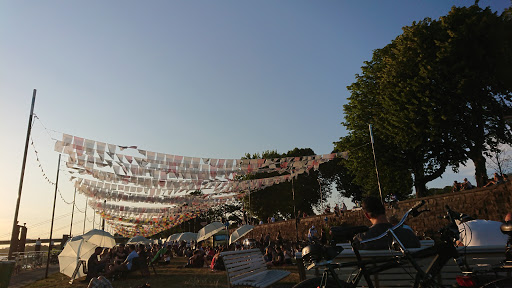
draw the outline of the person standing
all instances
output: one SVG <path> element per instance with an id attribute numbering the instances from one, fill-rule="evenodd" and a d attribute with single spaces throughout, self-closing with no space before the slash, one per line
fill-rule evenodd
<path id="1" fill-rule="evenodd" d="M 317 239 L 317 231 L 314 225 L 312 225 L 310 229 L 308 231 L 308 238 L 309 242 L 313 242 L 312 241 Z"/>

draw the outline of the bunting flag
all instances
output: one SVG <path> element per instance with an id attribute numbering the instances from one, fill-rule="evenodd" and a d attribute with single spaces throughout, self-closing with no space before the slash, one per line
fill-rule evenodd
<path id="1" fill-rule="evenodd" d="M 61 139 L 56 141 L 54 150 L 67 156 L 66 167 L 72 176 L 71 180 L 79 192 L 89 197 L 89 205 L 119 233 L 125 236 L 141 235 L 149 236 L 194 218 L 212 207 L 238 200 L 249 191 L 253 192 L 281 183 L 289 181 L 301 174 L 319 169 L 320 165 L 336 158 L 348 158 L 348 152 L 298 157 L 289 157 L 270 159 L 226 159 L 204 158 L 176 155 L 143 150 L 133 145 L 115 145 L 66 134 Z M 277 176 L 251 180 L 237 180 L 241 175 L 277 172 Z M 196 191 L 208 191 L 208 192 L 194 193 Z M 126 154 L 120 152 L 131 152 Z"/>

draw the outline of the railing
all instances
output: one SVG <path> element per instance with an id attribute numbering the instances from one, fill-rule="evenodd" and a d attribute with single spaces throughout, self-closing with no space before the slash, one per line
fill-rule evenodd
<path id="1" fill-rule="evenodd" d="M 17 252 L 13 253 L 16 262 L 15 269 L 14 273 L 18 273 L 24 270 L 29 270 L 38 268 L 45 267 L 47 262 L 48 256 L 48 251 L 31 251 L 29 252 Z M 58 256 L 61 251 L 59 250 L 52 250 L 50 254 L 50 264 L 58 264 Z M 7 253 L 0 253 L 0 261 L 6 261 L 8 255 Z"/>

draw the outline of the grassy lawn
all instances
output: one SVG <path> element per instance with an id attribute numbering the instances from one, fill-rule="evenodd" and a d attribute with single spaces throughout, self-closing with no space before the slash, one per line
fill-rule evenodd
<path id="1" fill-rule="evenodd" d="M 150 278 L 142 278 L 138 270 L 127 276 L 127 279 L 117 280 L 112 283 L 114 287 L 135 288 L 147 283 L 154 287 L 167 287 L 176 288 L 181 287 L 206 288 L 227 287 L 227 277 L 225 271 L 215 272 L 206 267 L 198 269 L 186 268 L 178 268 L 178 266 L 182 266 L 186 264 L 186 258 L 180 258 L 176 257 L 171 260 L 171 265 L 155 267 L 158 275 L 154 276 L 152 269 Z M 75 280 L 72 286 L 68 283 L 70 279 L 69 277 L 60 273 L 56 273 L 46 279 L 35 282 L 27 286 L 32 288 L 39 287 L 56 287 L 63 288 L 65 287 L 86 288 L 88 283 L 81 282 L 85 277 Z M 291 275 L 276 283 L 270 287 L 279 288 L 289 288 L 299 282 L 299 278 L 296 266 L 285 266 L 278 269 L 291 271 Z"/>

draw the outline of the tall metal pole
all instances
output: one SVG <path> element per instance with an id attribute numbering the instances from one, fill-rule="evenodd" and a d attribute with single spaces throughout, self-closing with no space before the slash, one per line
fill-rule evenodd
<path id="1" fill-rule="evenodd" d="M 70 230 L 69 234 L 71 238 L 72 232 L 73 221 L 74 215 L 74 211 L 76 196 L 76 188 L 75 186 L 74 194 L 72 210 L 71 221 L 70 226 Z"/>
<path id="2" fill-rule="evenodd" d="M 26 136 L 26 140 L 24 153 L 21 172 L 19 187 L 18 191 L 18 195 L 15 212 L 12 231 L 9 251 L 8 255 L 8 259 L 11 260 L 13 259 L 13 252 L 17 249 L 16 244 L 19 236 L 14 233 L 18 230 L 16 228 L 18 221 L 18 216 L 22 190 L 26 163 L 28 148 L 30 137 L 32 125 L 33 114 L 35 103 L 36 93 L 37 89 L 33 89 L 33 94 L 30 113 L 29 116 L 28 127 Z"/>
<path id="3" fill-rule="evenodd" d="M 85 209 L 84 218 L 83 233 L 81 234 L 85 234 L 85 229 L 87 218 L 86 219 L 87 213 L 88 197 L 87 197 L 86 201 L 86 205 Z"/>
<path id="4" fill-rule="evenodd" d="M 53 228 L 55 211 L 56 201 L 56 197 L 58 188 L 58 184 L 60 167 L 61 154 L 59 154 L 57 169 L 57 173 L 55 185 L 54 201 L 53 208 L 51 225 L 49 243 L 48 253 L 46 269 L 45 276 L 45 278 L 48 278 L 48 274 L 51 252 L 52 244 L 52 240 Z"/>
<path id="5" fill-rule="evenodd" d="M 104 232 L 105 228 L 105 219 L 103 216 L 102 221 L 102 229 Z M 104 210 L 102 211 L 105 211 L 106 205 L 106 200 L 104 200 L 104 204 L 103 208 Z"/>
<path id="6" fill-rule="evenodd" d="M 376 159 L 374 147 L 374 141 L 372 128 L 372 124 L 369 124 L 369 128 L 371 141 L 373 154 L 374 161 L 376 172 L 377 179 L 378 183 L 378 187 L 381 200 L 382 203 L 384 204 L 380 182 L 378 169 Z"/>
<path id="7" fill-rule="evenodd" d="M 292 175 L 292 179 L 291 181 L 292 185 L 292 189 L 293 205 L 293 211 L 295 219 L 296 238 L 297 244 L 299 240 L 298 233 L 298 224 L 296 210 L 295 195 L 294 188 L 293 177 L 294 179 L 293 171 L 292 169 L 291 177 Z"/>
<path id="8" fill-rule="evenodd" d="M 94 229 L 94 224 L 97 224 L 95 223 L 96 221 L 96 210 L 94 209 L 92 209 L 92 229 Z"/>

